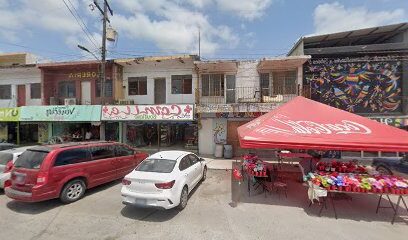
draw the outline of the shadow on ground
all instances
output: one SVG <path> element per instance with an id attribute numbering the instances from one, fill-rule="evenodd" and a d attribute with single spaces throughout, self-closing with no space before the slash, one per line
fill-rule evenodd
<path id="1" fill-rule="evenodd" d="M 64 204 L 58 199 L 52 199 L 50 200 L 46 200 L 46 201 L 30 203 L 13 200 L 7 203 L 6 206 L 11 210 L 17 213 L 36 215 L 53 209 L 56 208 L 64 206 Z M 92 195 L 110 188 L 113 187 L 121 182 L 121 180 L 118 180 L 96 187 L 87 190 L 83 198 L 86 198 Z M 81 198 L 80 200 L 77 201 L 81 201 Z"/>
<path id="2" fill-rule="evenodd" d="M 309 207 L 310 201 L 308 198 L 307 189 L 299 180 L 301 175 L 290 173 L 286 179 L 288 186 L 287 198 L 283 192 L 279 194 L 275 192 L 269 193 L 265 193 L 261 187 L 256 188 L 252 179 L 250 179 L 250 196 L 248 192 L 248 182 L 246 178 L 240 184 L 232 178 L 232 199 L 240 203 L 263 204 L 266 206 L 270 205 L 285 206 L 289 207 L 302 208 L 307 215 L 311 217 L 318 217 L 321 205 L 315 203 Z M 376 210 L 379 198 L 379 195 L 359 194 L 348 193 L 346 198 L 335 198 L 334 203 L 337 213 L 338 219 L 347 219 L 356 221 L 379 222 L 391 222 L 394 213 L 392 209 L 380 209 L 377 215 Z M 401 203 L 398 212 L 400 217 L 397 216 L 395 221 L 408 224 L 408 213 Z M 324 208 L 321 215 L 322 218 L 335 218 L 332 204 L 328 200 L 327 205 L 327 209 Z M 390 207 L 389 203 L 384 195 L 381 206 Z M 397 197 L 391 195 L 391 199 L 395 205 Z M 408 198 L 405 196 L 406 202 Z"/>

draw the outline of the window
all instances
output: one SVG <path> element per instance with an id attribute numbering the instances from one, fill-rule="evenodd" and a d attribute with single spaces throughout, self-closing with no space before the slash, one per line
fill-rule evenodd
<path id="1" fill-rule="evenodd" d="M 345 151 L 341 153 L 341 156 L 344 157 L 361 157 L 361 153 L 359 150 L 358 152 L 356 151 L 357 152 L 351 151 Z"/>
<path id="2" fill-rule="evenodd" d="M 171 76 L 172 80 L 172 94 L 192 94 L 192 75 L 173 75 Z"/>
<path id="3" fill-rule="evenodd" d="M 62 97 L 68 98 L 72 98 L 76 97 L 76 93 L 75 82 L 73 81 L 67 81 L 63 82 L 59 82 L 58 87 L 59 85 L 59 96 Z"/>
<path id="4" fill-rule="evenodd" d="M 381 152 L 381 157 L 397 157 L 398 153 L 397 155 L 397 152 Z"/>
<path id="5" fill-rule="evenodd" d="M 197 156 L 190 154 L 192 155 L 188 155 L 190 159 L 191 163 L 191 165 L 193 165 L 199 162 L 199 158 Z"/>
<path id="6" fill-rule="evenodd" d="M 93 147 L 91 149 L 92 160 L 96 160 L 103 159 L 112 158 L 115 156 L 114 147 L 113 145 L 109 146 Z"/>
<path id="7" fill-rule="evenodd" d="M 31 99 L 40 99 L 41 97 L 41 84 L 39 83 L 32 83 L 34 84 L 30 84 L 30 89 Z"/>
<path id="8" fill-rule="evenodd" d="M 105 93 L 104 97 L 112 97 L 113 95 L 113 81 L 110 79 L 106 79 L 105 82 Z M 102 85 L 100 80 L 97 80 L 96 83 L 96 97 L 101 97 L 101 91 Z"/>
<path id="9" fill-rule="evenodd" d="M 131 149 L 125 146 L 121 145 L 117 145 L 115 148 L 116 154 L 116 156 L 120 157 L 123 156 L 129 156 L 134 155 L 134 150 Z"/>
<path id="10" fill-rule="evenodd" d="M 88 150 L 86 149 L 72 149 L 70 150 L 66 150 L 58 154 L 58 155 L 55 161 L 54 166 L 60 166 L 90 161 L 90 155 Z"/>
<path id="11" fill-rule="evenodd" d="M 0 99 L 11 99 L 11 85 L 0 85 Z"/>
<path id="12" fill-rule="evenodd" d="M 41 165 L 48 153 L 49 152 L 42 151 L 28 150 L 24 152 L 16 159 L 15 166 L 17 168 L 38 169 L 39 169 Z"/>
<path id="13" fill-rule="evenodd" d="M 184 156 L 180 162 L 179 166 L 179 170 L 182 171 L 190 167 L 191 165 L 190 160 L 188 156 L 185 156 L 185 158 Z"/>
<path id="14" fill-rule="evenodd" d="M 295 71 L 288 71 L 286 72 L 277 72 L 273 73 L 273 94 L 275 95 L 282 94 L 297 94 L 297 72 Z"/>
<path id="15" fill-rule="evenodd" d="M 167 173 L 171 173 L 173 170 L 176 163 L 177 162 L 173 160 L 161 159 L 146 159 L 141 163 L 140 163 L 136 169 L 136 171 L 148 172 Z"/>
<path id="16" fill-rule="evenodd" d="M 363 153 L 363 157 L 378 157 L 379 156 L 379 152 L 368 152 L 364 151 Z"/>
<path id="17" fill-rule="evenodd" d="M 147 95 L 147 77 L 131 77 L 129 78 L 128 79 L 128 95 Z"/>
<path id="18" fill-rule="evenodd" d="M 222 74 L 203 74 L 202 77 L 202 96 L 224 96 L 224 75 Z"/>
<path id="19" fill-rule="evenodd" d="M 260 80 L 262 95 L 265 96 L 269 96 L 269 86 L 270 88 L 269 79 L 269 73 L 261 73 L 260 76 Z"/>

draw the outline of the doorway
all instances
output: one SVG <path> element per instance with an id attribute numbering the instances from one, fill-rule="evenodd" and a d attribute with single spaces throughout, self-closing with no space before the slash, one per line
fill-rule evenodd
<path id="1" fill-rule="evenodd" d="M 91 85 L 90 81 L 82 81 L 81 84 L 81 104 L 84 105 L 90 105 L 91 103 Z"/>
<path id="2" fill-rule="evenodd" d="M 26 90 L 25 85 L 18 85 L 17 90 L 17 105 L 18 107 L 23 106 L 27 105 L 26 104 Z"/>
<path id="3" fill-rule="evenodd" d="M 166 102 L 166 79 L 164 78 L 158 78 L 154 79 L 154 89 L 155 96 L 154 103 L 157 104 L 165 104 Z"/>

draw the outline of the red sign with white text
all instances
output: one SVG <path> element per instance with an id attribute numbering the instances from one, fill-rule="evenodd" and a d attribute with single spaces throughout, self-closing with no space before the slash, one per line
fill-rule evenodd
<path id="1" fill-rule="evenodd" d="M 169 105 L 111 105 L 102 107 L 102 121 L 115 121 L 119 120 L 128 121 L 150 121 L 179 120 L 190 121 L 194 120 L 194 116 L 193 105 L 185 104 L 173 104 Z"/>

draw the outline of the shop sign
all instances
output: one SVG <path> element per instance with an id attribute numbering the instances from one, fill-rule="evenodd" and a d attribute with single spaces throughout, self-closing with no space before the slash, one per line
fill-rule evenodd
<path id="1" fill-rule="evenodd" d="M 97 76 L 97 72 L 93 71 L 85 71 L 81 72 L 72 72 L 68 74 L 68 78 L 96 78 Z"/>
<path id="2" fill-rule="evenodd" d="M 18 108 L 0 108 L 0 121 L 3 122 L 14 122 L 19 121 L 20 111 L 20 109 Z"/>
<path id="3" fill-rule="evenodd" d="M 101 109 L 101 105 L 65 105 L 57 106 L 31 106 L 21 107 L 20 121 L 46 121 L 77 122 L 93 122 L 100 121 Z"/>
<path id="4" fill-rule="evenodd" d="M 102 106 L 102 120 L 107 121 L 122 120 L 129 121 L 136 120 L 151 121 L 174 120 L 193 120 L 194 116 L 193 105 L 174 104 L 170 105 L 122 105 L 114 106 L 116 105 L 106 106 Z"/>

